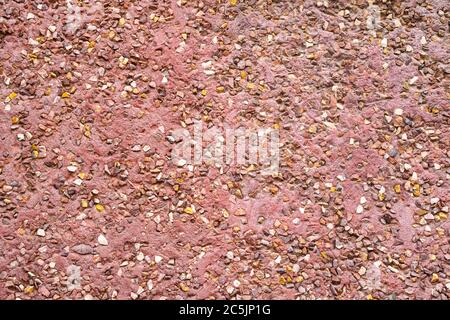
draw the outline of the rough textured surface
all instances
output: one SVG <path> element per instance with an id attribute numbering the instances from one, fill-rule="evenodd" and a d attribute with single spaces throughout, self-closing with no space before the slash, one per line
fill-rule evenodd
<path id="1" fill-rule="evenodd" d="M 182 299 L 295 299 L 448 299 L 450 283 L 448 218 L 450 142 L 448 92 L 449 57 L 448 1 L 343 1 L 195 1 L 94 1 L 0 0 L 0 298 L 5 299 Z M 257 167 L 176 166 L 169 160 L 173 145 L 166 138 L 171 130 L 190 125 L 196 119 L 215 126 L 279 127 L 281 136 L 281 167 L 277 177 L 260 176 Z"/>

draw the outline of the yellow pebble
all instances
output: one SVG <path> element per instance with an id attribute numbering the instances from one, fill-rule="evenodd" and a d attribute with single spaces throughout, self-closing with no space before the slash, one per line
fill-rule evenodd
<path id="1" fill-rule="evenodd" d="M 192 207 L 187 207 L 184 209 L 184 213 L 189 214 L 193 214 L 193 210 Z"/>
<path id="2" fill-rule="evenodd" d="M 312 134 L 315 134 L 317 131 L 317 127 L 316 125 L 312 125 L 308 128 L 308 132 Z"/>
<path id="3" fill-rule="evenodd" d="M 24 290 L 24 291 L 26 294 L 30 294 L 34 291 L 34 287 L 32 286 L 27 286 Z"/>
<path id="4" fill-rule="evenodd" d="M 434 273 L 433 272 L 431 282 L 434 283 L 439 281 L 439 277 L 438 274 Z"/>
<path id="5" fill-rule="evenodd" d="M 415 197 L 419 197 L 421 193 L 420 192 L 420 185 L 418 184 L 414 184 L 413 189 L 413 194 Z"/>
<path id="6" fill-rule="evenodd" d="M 9 94 L 8 97 L 8 98 L 10 101 L 17 97 L 17 93 L 15 92 L 13 92 Z"/>
<path id="7" fill-rule="evenodd" d="M 88 201 L 84 199 L 82 199 L 81 202 L 81 207 L 84 208 L 88 208 Z"/>
<path id="8" fill-rule="evenodd" d="M 11 119 L 12 124 L 18 124 L 20 122 L 20 118 L 17 116 L 13 116 Z"/>
<path id="9" fill-rule="evenodd" d="M 186 284 L 182 283 L 180 283 L 180 287 L 183 292 L 189 292 L 189 288 Z"/>

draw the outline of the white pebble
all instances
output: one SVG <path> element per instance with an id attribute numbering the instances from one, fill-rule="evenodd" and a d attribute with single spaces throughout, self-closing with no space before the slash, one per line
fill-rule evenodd
<path id="1" fill-rule="evenodd" d="M 366 268 L 363 266 L 362 265 L 358 272 L 361 276 L 365 274 L 366 272 Z"/>
<path id="2" fill-rule="evenodd" d="M 422 36 L 420 42 L 423 46 L 424 45 L 427 44 L 427 40 L 426 40 L 425 36 Z"/>
<path id="3" fill-rule="evenodd" d="M 434 215 L 430 213 L 429 213 L 425 215 L 424 218 L 426 220 L 434 220 Z"/>
<path id="4" fill-rule="evenodd" d="M 401 116 L 403 113 L 403 109 L 399 108 L 397 108 L 394 110 L 394 114 L 397 115 Z"/>
<path id="5" fill-rule="evenodd" d="M 409 84 L 412 85 L 419 79 L 417 78 L 419 77 L 415 76 L 409 80 Z"/>
<path id="6" fill-rule="evenodd" d="M 137 260 L 139 261 L 143 261 L 145 257 L 143 253 L 141 252 L 139 252 L 136 257 Z"/>
<path id="7" fill-rule="evenodd" d="M 361 214 L 362 213 L 364 209 L 362 205 L 358 205 L 356 209 L 356 213 Z"/>
<path id="8" fill-rule="evenodd" d="M 439 198 L 435 197 L 436 198 L 431 198 L 430 202 L 432 203 L 430 204 L 436 204 L 441 200 Z"/>
<path id="9" fill-rule="evenodd" d="M 106 238 L 103 234 L 100 234 L 98 237 L 98 242 L 100 245 L 107 246 L 108 244 L 108 242 Z"/>
<path id="10" fill-rule="evenodd" d="M 67 169 L 69 172 L 73 172 L 72 173 L 77 171 L 77 167 L 72 165 L 70 166 L 68 166 Z"/>
<path id="11" fill-rule="evenodd" d="M 183 167 L 187 162 L 185 159 L 181 159 L 177 161 L 176 165 L 179 167 Z"/>
<path id="12" fill-rule="evenodd" d="M 139 285 L 137 292 L 135 292 L 139 295 L 140 295 L 146 290 L 140 286 Z"/>
<path id="13" fill-rule="evenodd" d="M 235 290 L 234 287 L 230 286 L 227 286 L 226 291 L 227 289 L 227 293 L 231 295 L 234 291 Z"/>
<path id="14" fill-rule="evenodd" d="M 279 254 L 275 260 L 275 263 L 278 264 L 281 262 L 281 257 Z"/>

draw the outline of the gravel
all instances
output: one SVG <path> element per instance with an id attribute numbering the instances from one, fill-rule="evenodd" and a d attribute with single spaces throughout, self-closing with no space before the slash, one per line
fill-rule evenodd
<path id="1" fill-rule="evenodd" d="M 107 246 L 108 245 L 108 241 L 104 235 L 100 234 L 98 237 L 98 239 L 97 239 L 99 244 L 103 246 Z"/>
<path id="2" fill-rule="evenodd" d="M 334 299 L 449 299 L 449 222 L 450 142 L 448 97 L 449 51 L 448 0 L 363 1 L 170 0 L 73 1 L 71 10 L 65 1 L 0 1 L 0 266 L 0 299 Z M 280 132 L 280 165 L 277 173 L 264 175 L 259 164 L 193 164 L 172 158 L 172 152 L 180 143 L 173 133 L 182 128 L 194 135 L 194 122 L 201 121 L 204 129 L 273 128 Z"/>

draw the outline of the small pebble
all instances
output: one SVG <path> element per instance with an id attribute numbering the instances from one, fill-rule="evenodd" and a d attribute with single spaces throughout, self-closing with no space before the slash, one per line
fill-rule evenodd
<path id="1" fill-rule="evenodd" d="M 102 234 L 101 233 L 98 237 L 98 239 L 97 239 L 99 244 L 105 246 L 109 245 L 108 244 L 108 241 L 104 235 Z"/>

